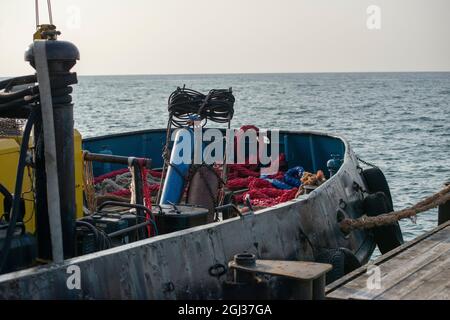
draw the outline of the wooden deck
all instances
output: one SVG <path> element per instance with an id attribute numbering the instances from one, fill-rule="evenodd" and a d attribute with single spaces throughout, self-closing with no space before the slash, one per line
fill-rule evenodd
<path id="1" fill-rule="evenodd" d="M 421 300 L 434 299 L 438 300 L 445 299 L 450 299 L 450 220 L 429 232 L 399 247 L 380 257 L 373 262 L 360 268 L 326 287 L 326 299 L 342 299 L 347 300 L 351 299 L 372 300 L 384 299 L 391 300 L 404 300 L 417 299 Z M 377 285 L 377 273 L 381 276 Z M 376 267 L 380 267 L 377 272 Z"/>

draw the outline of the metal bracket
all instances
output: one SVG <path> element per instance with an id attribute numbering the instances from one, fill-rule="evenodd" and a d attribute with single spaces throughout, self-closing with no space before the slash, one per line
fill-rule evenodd
<path id="1" fill-rule="evenodd" d="M 240 282 L 248 280 L 255 274 L 265 274 L 273 276 L 280 276 L 290 279 L 295 282 L 295 288 L 294 299 L 303 299 L 307 300 L 316 299 L 324 299 L 325 285 L 325 274 L 332 269 L 332 265 L 305 261 L 264 260 L 257 260 L 254 254 L 246 253 L 234 255 L 234 260 L 229 262 L 228 267 L 234 270 L 235 281 Z"/>

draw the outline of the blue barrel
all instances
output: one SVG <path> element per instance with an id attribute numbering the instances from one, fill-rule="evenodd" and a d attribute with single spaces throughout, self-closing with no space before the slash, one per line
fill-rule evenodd
<path id="1" fill-rule="evenodd" d="M 170 158 L 170 164 L 168 168 L 161 195 L 160 204 L 168 204 L 172 203 L 177 204 L 179 203 L 185 187 L 185 179 L 189 172 L 193 160 L 194 150 L 194 134 L 192 129 L 182 128 L 184 129 L 179 129 L 176 135 Z M 183 154 L 183 152 L 189 152 L 189 154 Z M 189 161 L 185 160 L 189 159 Z"/>

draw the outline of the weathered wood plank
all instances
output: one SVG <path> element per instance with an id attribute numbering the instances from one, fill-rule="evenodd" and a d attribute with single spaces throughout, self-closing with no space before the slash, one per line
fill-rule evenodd
<path id="1" fill-rule="evenodd" d="M 441 254 L 443 250 L 447 251 L 450 247 L 450 243 L 442 243 L 421 254 L 415 255 L 410 260 L 406 259 L 402 261 L 396 260 L 396 264 L 393 269 L 388 266 L 382 265 L 380 266 L 381 272 L 381 288 L 368 288 L 367 284 L 371 274 L 365 274 L 346 285 L 347 288 L 352 288 L 357 292 L 348 298 L 357 299 L 374 299 L 387 290 L 395 286 L 406 277 L 427 265 Z"/>
<path id="2" fill-rule="evenodd" d="M 434 294 L 427 299 L 432 300 L 450 300 L 450 285 L 448 284 L 444 287 L 440 289 L 442 290 L 436 290 Z"/>
<path id="3" fill-rule="evenodd" d="M 450 261 L 447 257 L 450 252 L 450 228 L 448 225 L 435 229 L 419 241 L 414 242 L 411 246 L 398 250 L 395 254 L 374 263 L 380 267 L 381 275 L 381 289 L 371 289 L 367 288 L 367 280 L 370 275 L 366 274 L 367 266 L 361 268 L 345 282 L 332 288 L 327 290 L 327 297 L 334 299 L 400 299 L 404 298 L 413 299 L 425 299 L 433 295 L 433 286 L 439 291 L 441 287 L 445 288 L 448 283 L 442 279 L 450 278 L 447 273 L 449 269 Z"/>
<path id="4" fill-rule="evenodd" d="M 368 266 L 380 265 L 395 257 L 401 253 L 408 250 L 413 247 L 420 242 L 425 240 L 433 235 L 450 226 L 450 221 L 445 223 L 404 244 L 379 257 L 369 264 L 361 267 L 357 269 L 343 277 L 330 284 L 326 288 L 326 294 L 330 295 L 335 290 L 342 287 L 347 283 L 366 273 Z"/>
<path id="5" fill-rule="evenodd" d="M 371 289 L 367 288 L 367 282 L 370 274 L 365 274 L 346 285 L 347 287 L 359 290 L 353 298 L 373 299 L 387 290 L 391 288 L 410 274 L 414 273 L 428 264 L 441 255 L 442 251 L 447 251 L 450 247 L 450 243 L 434 242 L 428 239 L 426 248 L 415 248 L 414 252 L 406 252 L 399 255 L 394 259 L 390 260 L 384 264 L 380 265 L 381 277 L 381 289 Z"/>
<path id="6" fill-rule="evenodd" d="M 450 282 L 450 268 L 449 270 L 450 262 L 450 250 L 441 252 L 439 257 L 431 261 L 425 266 L 419 270 L 411 274 L 376 298 L 377 299 L 389 299 L 394 300 L 405 299 L 409 300 L 414 299 L 428 299 L 433 294 L 435 290 L 440 291 L 440 287 L 444 287 Z"/>
<path id="7" fill-rule="evenodd" d="M 397 271 L 404 274 L 404 270 L 408 267 L 414 268 L 414 263 L 418 263 L 418 259 L 425 259 L 425 257 L 434 258 L 440 255 L 441 251 L 447 249 L 445 248 L 449 245 L 448 240 L 448 235 L 439 233 L 423 241 L 418 245 L 411 248 L 407 251 L 400 253 L 393 259 L 391 259 L 380 265 L 382 279 L 383 278 L 388 275 L 392 275 L 393 272 Z M 447 243 L 447 244 L 442 248 L 442 243 Z"/>

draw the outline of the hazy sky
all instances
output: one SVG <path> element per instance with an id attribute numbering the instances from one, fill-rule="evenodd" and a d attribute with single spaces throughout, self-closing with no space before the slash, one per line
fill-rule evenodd
<path id="1" fill-rule="evenodd" d="M 54 22 L 62 32 L 61 39 L 72 41 L 81 51 L 81 60 L 75 70 L 80 74 L 142 74 L 313 72 L 406 71 L 450 71 L 450 0 L 220 0 L 52 0 Z M 0 0 L 0 76 L 22 75 L 33 71 L 23 60 L 24 49 L 31 41 L 35 26 L 34 0 Z M 369 15 L 366 10 L 371 4 L 380 8 L 380 20 L 372 11 Z M 46 22 L 45 1 L 41 0 L 41 22 Z M 379 25 L 380 29 L 368 29 L 367 23 L 368 18 L 372 27 Z"/>

